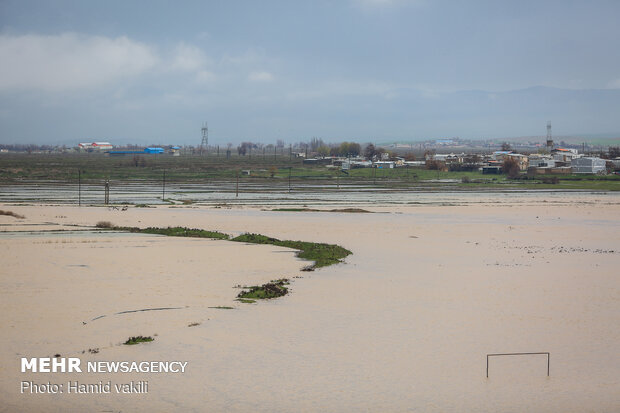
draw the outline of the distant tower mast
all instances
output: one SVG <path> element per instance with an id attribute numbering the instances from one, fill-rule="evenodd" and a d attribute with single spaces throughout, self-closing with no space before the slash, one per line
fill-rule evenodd
<path id="1" fill-rule="evenodd" d="M 207 122 L 204 122 L 204 123 L 201 130 L 202 134 L 201 149 L 201 153 L 203 153 L 208 147 L 208 127 Z"/>
<path id="2" fill-rule="evenodd" d="M 548 150 L 550 151 L 552 150 L 554 146 L 552 136 L 551 127 L 551 123 L 549 120 L 547 123 L 547 134 L 546 145 Z"/>

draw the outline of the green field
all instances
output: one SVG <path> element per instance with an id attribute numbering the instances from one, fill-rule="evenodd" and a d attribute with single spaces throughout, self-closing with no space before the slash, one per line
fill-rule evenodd
<path id="1" fill-rule="evenodd" d="M 509 180 L 505 175 L 485 175 L 479 172 L 452 172 L 403 167 L 392 169 L 363 168 L 350 170 L 348 174 L 321 166 L 303 165 L 301 158 L 291 157 L 287 154 L 242 156 L 234 155 L 229 159 L 222 155 L 211 154 L 207 156 L 131 155 L 116 157 L 93 153 L 85 154 L 4 154 L 0 156 L 0 185 L 25 181 L 52 181 L 72 183 L 78 181 L 78 171 L 83 182 L 101 182 L 107 179 L 119 181 L 164 181 L 182 183 L 218 181 L 231 182 L 238 178 L 240 182 L 285 183 L 290 179 L 293 184 L 300 183 L 358 184 L 375 185 L 400 188 L 428 186 L 437 189 L 489 190 L 511 188 L 534 189 L 586 189 L 608 191 L 620 191 L 620 176 L 558 175 L 559 183 L 547 184 L 542 181 L 550 176 L 541 176 L 530 179 Z"/>

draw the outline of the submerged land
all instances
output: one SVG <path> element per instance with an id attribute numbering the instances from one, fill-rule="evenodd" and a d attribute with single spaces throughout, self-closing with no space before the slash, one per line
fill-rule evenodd
<path id="1" fill-rule="evenodd" d="M 264 411 L 407 411 L 440 412 L 529 410 L 543 412 L 613 411 L 619 409 L 616 346 L 620 338 L 617 304 L 620 284 L 615 274 L 620 266 L 620 175 L 563 175 L 559 177 L 489 175 L 468 171 L 447 171 L 416 168 L 330 170 L 289 157 L 176 157 L 116 158 L 95 154 L 53 155 L 23 154 L 2 156 L 0 190 L 0 363 L 5 366 L 0 375 L 1 411 L 125 411 Z M 138 398 L 119 395 L 20 395 L 20 381 L 46 382 L 55 377 L 19 372 L 20 357 L 79 357 L 86 360 L 187 360 L 188 370 L 181 376 L 68 374 L 62 380 L 149 381 L 149 392 Z M 488 379 L 484 373 L 487 353 L 549 352 L 551 361 L 549 378 L 539 356 L 493 358 Z"/>
<path id="2" fill-rule="evenodd" d="M 0 215 L 0 257 L 3 263 L 0 304 L 1 411 L 79 411 L 88 410 L 221 411 L 361 410 L 442 412 L 527 410 L 545 412 L 617 411 L 620 365 L 615 354 L 620 335 L 617 305 L 620 283 L 616 275 L 620 262 L 620 198 L 614 193 L 517 193 L 489 194 L 440 193 L 419 195 L 416 203 L 350 203 L 343 208 L 362 208 L 375 213 L 271 211 L 273 204 L 180 203 L 121 208 L 16 202 L 0 206 L 13 214 Z M 51 375 L 19 373 L 19 358 L 58 355 L 86 360 L 181 360 L 189 362 L 183 375 L 108 374 L 106 381 L 148 380 L 149 392 L 140 396 L 20 395 L 19 381 L 50 381 Z M 340 246 L 350 252 L 341 263 L 303 271 L 309 263 L 296 250 L 274 242 L 249 243 L 189 236 L 204 231 L 233 238 L 258 233 L 271 240 L 291 240 Z M 546 375 L 546 360 L 537 356 L 493 359 L 488 380 L 485 375 L 486 353 L 551 352 L 550 377 Z M 327 209 L 302 197 L 272 208 Z M 251 299 L 241 294 L 266 285 L 266 294 L 286 287 L 286 294 L 261 301 L 259 289 Z M 96 382 L 105 378 L 96 374 L 64 374 L 60 379 Z M 154 339 L 123 346 L 132 336 Z M 124 230 L 97 228 L 98 222 L 107 222 Z"/>

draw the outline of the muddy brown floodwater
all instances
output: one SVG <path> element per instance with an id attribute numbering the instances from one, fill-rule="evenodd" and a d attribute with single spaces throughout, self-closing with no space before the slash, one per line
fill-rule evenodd
<path id="1" fill-rule="evenodd" d="M 288 412 L 292 411 L 541 412 L 620 411 L 620 271 L 620 195 L 555 195 L 550 203 L 538 195 L 505 196 L 472 204 L 466 194 L 459 206 L 424 205 L 351 204 L 377 213 L 269 212 L 260 205 L 230 208 L 196 207 L 130 208 L 126 211 L 60 205 L 0 206 L 26 216 L 25 220 L 0 215 L 0 411 L 103 411 Z M 157 226 L 180 225 L 238 234 L 249 231 L 284 239 L 337 243 L 354 252 L 343 263 L 309 272 L 300 271 L 306 264 L 285 248 L 220 241 L 80 230 L 104 220 L 119 225 Z M 187 360 L 185 374 L 20 373 L 19 358 L 56 355 L 92 360 Z M 21 380 L 40 382 L 149 381 L 148 394 L 20 395 Z M 290 295 L 250 305 L 237 302 L 235 285 L 253 285 L 284 277 L 292 279 Z M 492 357 L 486 378 L 487 353 L 550 352 L 550 377 L 545 355 Z M 151 335 L 156 341 L 132 346 L 119 345 L 130 336 Z M 122 311 L 163 307 L 169 310 L 122 313 Z M 71 228 L 67 233 L 45 231 Z"/>

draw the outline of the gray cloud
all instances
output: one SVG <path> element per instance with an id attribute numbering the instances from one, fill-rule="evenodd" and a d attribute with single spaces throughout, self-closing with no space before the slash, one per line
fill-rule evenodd
<path id="1" fill-rule="evenodd" d="M 26 35 L 16 36 L 4 35 L 0 36 L 0 75 L 0 89 L 41 89 L 47 91 L 63 91 L 75 89 L 96 87 L 118 79 L 137 76 L 155 67 L 161 61 L 151 47 L 125 37 L 108 38 L 99 36 L 90 36 L 71 33 L 58 35 Z"/>
<path id="2" fill-rule="evenodd" d="M 615 92 L 620 88 L 620 55 L 616 51 L 620 28 L 617 22 L 620 2 L 548 1 L 495 2 L 489 1 L 368 0 L 293 2 L 242 0 L 222 3 L 187 1 L 182 8 L 163 2 L 96 3 L 69 0 L 62 9 L 52 2 L 3 2 L 0 22 L 0 140 L 76 139 L 94 134 L 104 139 L 132 141 L 158 139 L 186 142 L 205 119 L 213 129 L 213 140 L 296 138 L 317 135 L 332 139 L 398 137 L 402 139 L 450 135 L 475 136 L 535 134 L 548 117 L 554 121 L 554 130 L 620 132 L 620 124 L 615 115 L 620 109 Z M 580 93 L 559 93 L 568 88 Z M 38 117 L 46 126 L 30 121 Z"/>

